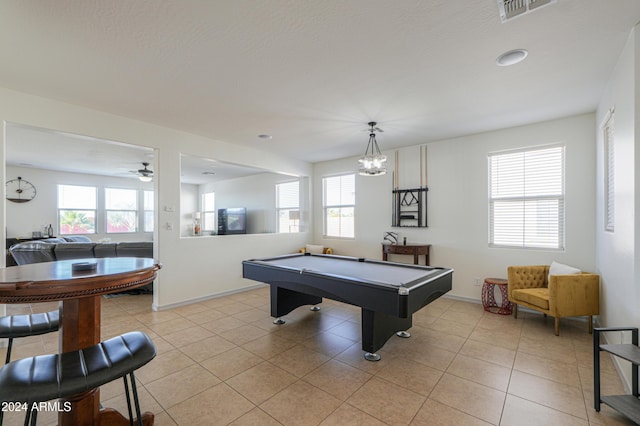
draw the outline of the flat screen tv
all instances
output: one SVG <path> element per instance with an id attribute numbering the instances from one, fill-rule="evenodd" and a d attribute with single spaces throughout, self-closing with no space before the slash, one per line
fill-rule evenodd
<path id="1" fill-rule="evenodd" d="M 226 208 L 224 209 L 218 209 L 218 235 L 246 234 L 246 208 Z"/>

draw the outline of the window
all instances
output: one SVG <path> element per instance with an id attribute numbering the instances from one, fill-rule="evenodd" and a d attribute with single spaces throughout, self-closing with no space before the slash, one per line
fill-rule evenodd
<path id="1" fill-rule="evenodd" d="M 491 246 L 531 248 L 564 249 L 564 155 L 565 149 L 562 145 L 489 155 L 489 209 L 490 231 L 489 242 Z"/>
<path id="2" fill-rule="evenodd" d="M 82 234 L 92 234 L 96 233 L 96 212 L 97 204 L 96 187 L 88 186 L 58 185 L 58 222 L 59 232 L 61 235 Z"/>
<path id="3" fill-rule="evenodd" d="M 276 199 L 277 221 L 277 232 L 282 233 L 292 233 L 299 232 L 300 214 L 299 181 L 292 181 L 283 183 L 276 184 Z"/>
<path id="4" fill-rule="evenodd" d="M 324 223 L 324 235 L 330 237 L 354 238 L 354 231 L 355 225 L 354 221 L 355 199 L 355 174 L 348 174 L 323 178 L 323 201 Z"/>
<path id="5" fill-rule="evenodd" d="M 153 232 L 154 228 L 154 191 L 143 190 L 143 224 L 142 229 L 146 232 Z"/>
<path id="6" fill-rule="evenodd" d="M 614 174 L 615 176 L 614 147 L 614 121 L 613 110 L 610 110 L 605 119 L 603 129 L 604 151 L 604 177 L 605 181 L 604 186 L 605 200 L 604 205 L 605 211 L 604 215 L 606 231 L 614 231 L 614 217 L 615 197 Z"/>
<path id="7" fill-rule="evenodd" d="M 133 189 L 125 189 L 105 188 L 105 203 L 106 225 L 106 233 L 132 233 L 137 232 L 138 216 L 137 205 L 137 190 Z"/>
<path id="8" fill-rule="evenodd" d="M 216 221 L 215 202 L 215 192 L 210 192 L 202 194 L 202 200 L 203 220 L 202 229 L 205 231 L 216 231 L 217 227 Z"/>

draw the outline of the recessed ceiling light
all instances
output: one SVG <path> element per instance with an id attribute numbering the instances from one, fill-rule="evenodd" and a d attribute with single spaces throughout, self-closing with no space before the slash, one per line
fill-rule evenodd
<path id="1" fill-rule="evenodd" d="M 504 53 L 499 56 L 496 60 L 496 64 L 499 66 L 510 66 L 518 63 L 524 60 L 528 56 L 528 51 L 524 49 L 516 49 Z"/>
<path id="2" fill-rule="evenodd" d="M 205 175 L 215 175 L 215 172 L 209 171 L 203 171 L 202 174 Z"/>
<path id="3" fill-rule="evenodd" d="M 261 139 L 272 139 L 272 135 L 264 134 L 259 134 L 257 137 Z"/>

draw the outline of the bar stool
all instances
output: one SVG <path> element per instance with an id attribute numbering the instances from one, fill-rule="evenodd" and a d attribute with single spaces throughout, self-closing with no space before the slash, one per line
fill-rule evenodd
<path id="1" fill-rule="evenodd" d="M 142 426 L 142 419 L 135 380 L 134 371 L 151 361 L 156 356 L 156 348 L 148 335 L 139 331 L 129 332 L 84 349 L 58 354 L 40 355 L 11 362 L 0 369 L 0 402 L 14 402 L 27 405 L 25 424 L 36 425 L 37 409 L 33 410 L 33 405 L 59 398 L 66 398 L 93 389 L 122 377 L 124 382 L 130 422 L 134 424 L 127 376 L 129 374 L 138 423 Z"/>
<path id="2" fill-rule="evenodd" d="M 12 347 L 14 338 L 18 338 L 46 334 L 46 333 L 58 331 L 59 327 L 59 310 L 44 313 L 15 315 L 0 317 L 0 338 L 8 338 L 8 343 L 5 364 L 10 362 Z"/>

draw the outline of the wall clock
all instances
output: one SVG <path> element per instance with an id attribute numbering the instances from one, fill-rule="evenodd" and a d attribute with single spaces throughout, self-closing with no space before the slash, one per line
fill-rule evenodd
<path id="1" fill-rule="evenodd" d="M 36 189 L 34 185 L 18 176 L 17 179 L 13 179 L 6 182 L 6 200 L 18 203 L 22 203 L 30 201 L 36 196 Z"/>

